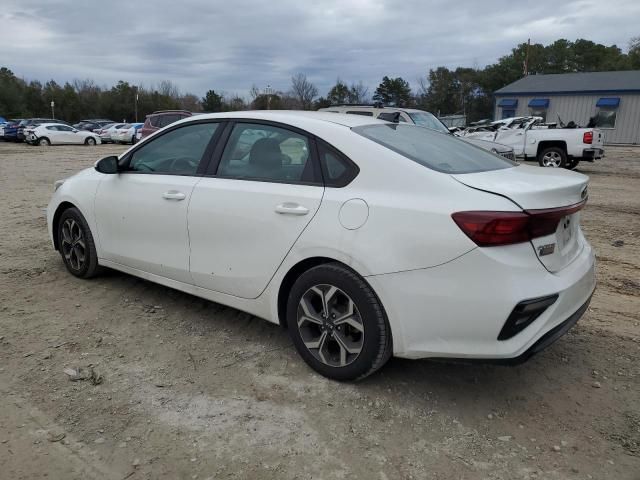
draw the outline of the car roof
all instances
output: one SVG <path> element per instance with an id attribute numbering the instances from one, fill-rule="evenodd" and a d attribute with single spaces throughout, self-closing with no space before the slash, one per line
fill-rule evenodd
<path id="1" fill-rule="evenodd" d="M 57 122 L 46 122 L 38 125 L 38 127 L 54 126 L 62 126 L 69 127 L 69 125 Z"/>
<path id="2" fill-rule="evenodd" d="M 378 124 L 387 124 L 387 122 L 369 117 L 347 114 L 329 112 L 309 111 L 283 110 L 258 110 L 254 111 L 238 111 L 204 114 L 187 118 L 179 121 L 183 123 L 190 121 L 197 121 L 205 119 L 228 118 L 265 120 L 285 123 L 305 129 L 314 125 L 323 125 L 332 124 L 339 125 L 350 128 L 363 125 Z"/>

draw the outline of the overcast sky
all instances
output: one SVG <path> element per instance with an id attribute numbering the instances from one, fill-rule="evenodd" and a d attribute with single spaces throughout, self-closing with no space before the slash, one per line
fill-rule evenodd
<path id="1" fill-rule="evenodd" d="M 292 73 L 303 72 L 316 84 L 323 96 L 338 76 L 348 82 L 362 80 L 373 92 L 383 75 L 402 76 L 416 88 L 418 78 L 437 66 L 482 66 L 494 62 L 517 44 L 531 38 L 532 42 L 548 43 L 558 38 L 585 38 L 608 45 L 615 44 L 626 50 L 629 39 L 640 34 L 640 0 L 561 1 L 557 0 L 459 0 L 437 1 L 415 0 L 225 0 L 123 0 L 2 0 L 0 11 L 0 30 L 3 40 L 0 56 L 0 66 L 7 66 L 20 77 L 45 81 L 52 78 L 61 83 L 68 80 L 90 78 L 102 85 L 110 85 L 122 79 L 134 84 L 153 85 L 165 79 L 175 82 L 182 91 L 203 95 L 209 88 L 245 95 L 253 83 L 262 89 L 269 84 L 276 89 L 288 90 Z"/>

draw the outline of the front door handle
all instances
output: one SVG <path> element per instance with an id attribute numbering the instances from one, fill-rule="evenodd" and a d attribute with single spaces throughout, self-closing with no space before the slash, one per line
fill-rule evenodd
<path id="1" fill-rule="evenodd" d="M 305 215 L 309 213 L 309 210 L 305 207 L 296 203 L 286 202 L 275 207 L 275 212 L 279 214 L 301 215 Z"/>
<path id="2" fill-rule="evenodd" d="M 185 199 L 186 195 L 183 193 L 178 191 L 172 190 L 166 192 L 162 195 L 164 199 L 180 201 Z"/>

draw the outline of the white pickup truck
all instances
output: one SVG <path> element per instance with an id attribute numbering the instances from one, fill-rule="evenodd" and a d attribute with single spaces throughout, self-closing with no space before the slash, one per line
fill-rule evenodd
<path id="1" fill-rule="evenodd" d="M 467 137 L 491 141 L 513 147 L 516 156 L 525 159 L 537 159 L 540 165 L 546 167 L 561 167 L 572 169 L 576 167 L 580 161 L 592 161 L 604 157 L 603 136 L 600 130 L 593 128 L 579 128 L 557 127 L 542 125 L 540 117 L 520 117 L 509 123 L 501 125 L 494 131 L 478 131 L 466 134 Z"/>

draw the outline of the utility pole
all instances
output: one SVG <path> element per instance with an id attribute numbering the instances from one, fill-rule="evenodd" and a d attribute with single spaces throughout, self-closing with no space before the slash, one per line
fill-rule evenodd
<path id="1" fill-rule="evenodd" d="M 525 60 L 524 65 L 524 76 L 527 76 L 528 74 L 528 67 L 529 57 L 530 43 L 530 39 L 529 37 L 527 44 Z"/>
<path id="2" fill-rule="evenodd" d="M 273 89 L 269 86 L 271 85 L 267 85 L 267 87 L 265 90 L 265 92 L 267 96 L 267 110 L 270 110 L 271 96 Z"/>
<path id="3" fill-rule="evenodd" d="M 138 120 L 138 101 L 139 97 L 138 92 L 138 87 L 134 87 L 135 91 L 135 121 L 137 124 Z"/>
<path id="4" fill-rule="evenodd" d="M 55 105 L 55 102 L 52 100 L 50 104 L 51 108 L 52 115 L 52 119 L 55 119 L 55 113 L 54 109 Z"/>

